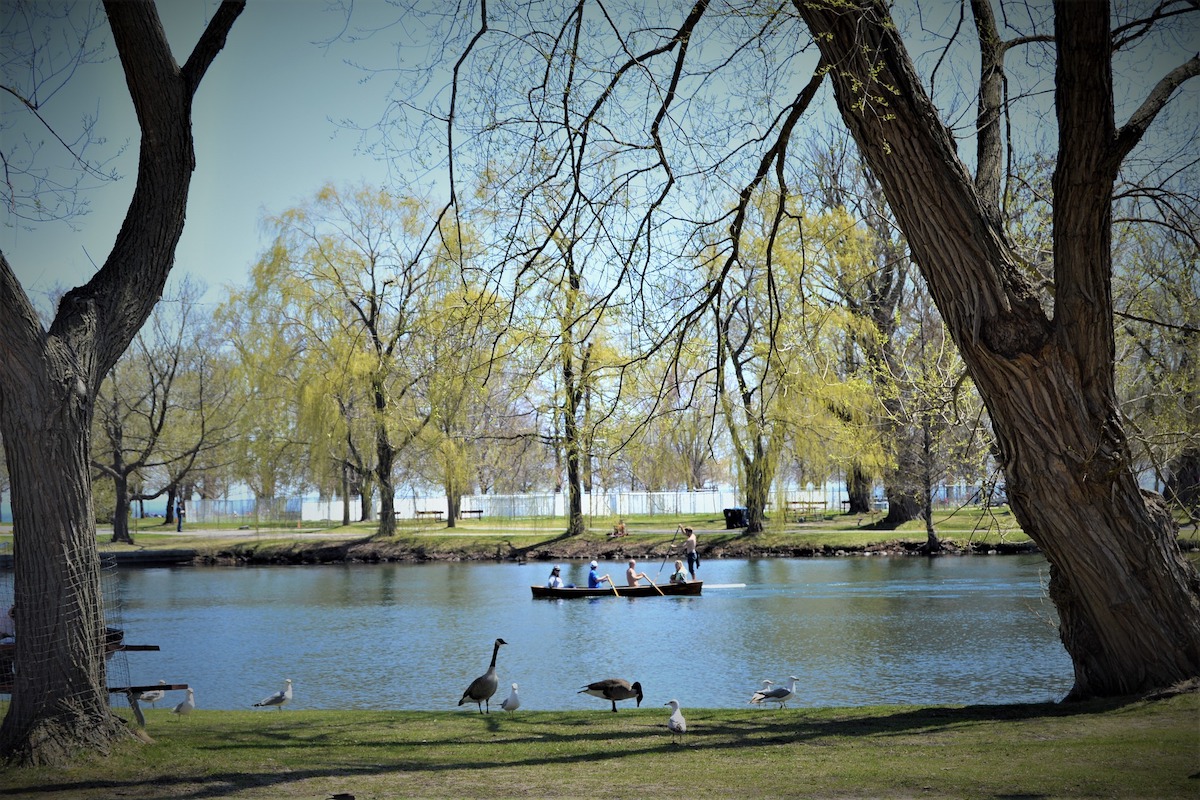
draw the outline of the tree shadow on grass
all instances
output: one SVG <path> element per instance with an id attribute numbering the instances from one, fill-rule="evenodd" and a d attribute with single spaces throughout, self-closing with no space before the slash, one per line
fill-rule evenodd
<path id="1" fill-rule="evenodd" d="M 453 735 L 423 737 L 420 741 L 397 741 L 386 736 L 387 727 L 373 721 L 374 741 L 355 741 L 352 749 L 370 763 L 347 763 L 251 772 L 207 772 L 203 775 L 165 774 L 132 780 L 54 781 L 21 792 L 22 796 L 91 794 L 121 797 L 167 797 L 199 800 L 246 791 L 277 791 L 281 797 L 296 792 L 288 787 L 310 779 L 337 780 L 353 787 L 355 781 L 418 774 L 434 779 L 441 773 L 612 762 L 632 756 L 667 752 L 675 748 L 665 728 L 665 717 L 648 724 L 645 713 L 633 716 L 628 725 L 617 729 L 575 712 L 554 713 L 538 712 L 528 715 L 485 716 L 478 735 L 463 736 L 459 727 Z M 766 709 L 728 719 L 724 710 L 694 710 L 684 750 L 692 757 L 708 752 L 738 753 L 772 745 L 810 743 L 854 737 L 876 738 L 945 732 L 1001 722 L 1082 716 L 1110 711 L 1135 701 L 1130 698 L 1077 703 L 918 708 L 856 713 L 853 709 L 837 711 L 834 716 L 806 709 Z M 316 732 L 312 728 L 288 726 L 223 734 L 218 745 L 208 747 L 212 763 L 220 763 L 223 750 L 263 749 L 265 758 L 278 749 L 321 751 L 349 747 L 344 742 L 357 738 L 359 725 L 345 721 Z M 478 758 L 481 746 L 515 749 L 528 755 L 511 758 Z M 394 727 L 418 724 L 400 718 Z M 423 757 L 422 752 L 433 749 L 438 757 Z M 596 745 L 578 752 L 589 741 Z M 462 749 L 462 760 L 452 755 Z"/>

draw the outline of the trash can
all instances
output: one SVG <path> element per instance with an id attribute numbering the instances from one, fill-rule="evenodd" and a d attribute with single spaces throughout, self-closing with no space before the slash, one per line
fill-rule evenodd
<path id="1" fill-rule="evenodd" d="M 726 525 L 726 529 L 731 529 L 744 528 L 748 526 L 748 511 L 746 507 L 736 507 L 723 509 Z"/>

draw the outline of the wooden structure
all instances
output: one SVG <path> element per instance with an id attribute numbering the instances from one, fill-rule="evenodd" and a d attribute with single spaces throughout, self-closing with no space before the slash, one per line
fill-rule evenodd
<path id="1" fill-rule="evenodd" d="M 784 508 L 785 520 L 803 522 L 812 519 L 821 519 L 827 515 L 827 504 L 822 501 L 810 501 L 788 500 Z"/>
<path id="2" fill-rule="evenodd" d="M 140 726 L 145 726 L 144 716 L 138 702 L 142 692 L 185 690 L 190 687 L 185 684 L 156 684 L 150 685 L 109 687 L 108 691 L 113 694 L 125 694 Z M 159 645 L 141 645 L 124 643 L 124 630 L 110 627 L 105 630 L 104 655 L 107 660 L 116 652 L 160 651 Z M 0 694 L 11 694 L 14 688 L 13 671 L 15 656 L 15 642 L 0 643 Z"/>

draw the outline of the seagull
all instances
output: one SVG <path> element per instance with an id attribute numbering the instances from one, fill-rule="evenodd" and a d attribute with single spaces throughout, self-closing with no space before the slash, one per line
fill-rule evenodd
<path id="1" fill-rule="evenodd" d="M 292 684 L 292 680 L 289 678 L 285 680 L 285 688 L 282 690 L 254 704 L 253 707 L 267 707 L 274 706 L 281 710 L 283 706 L 291 700 L 293 695 Z"/>
<path id="2" fill-rule="evenodd" d="M 638 708 L 643 698 L 643 692 L 640 683 L 635 681 L 631 684 L 623 679 L 610 678 L 588 684 L 578 692 L 610 700 L 612 704 L 612 711 L 617 712 L 616 701 L 636 698 Z"/>
<path id="3" fill-rule="evenodd" d="M 673 699 L 664 704 L 672 708 L 672 713 L 667 722 L 667 727 L 672 735 L 672 740 L 674 743 L 676 734 L 681 737 L 686 733 L 687 728 L 686 721 L 680 709 L 680 706 L 677 700 Z"/>
<path id="4" fill-rule="evenodd" d="M 773 680 L 765 679 L 762 682 L 762 690 L 756 691 L 750 702 L 754 703 L 756 702 L 755 697 L 761 694 L 768 692 L 774 684 Z"/>
<path id="5" fill-rule="evenodd" d="M 790 676 L 788 686 L 771 689 L 765 688 L 755 693 L 749 702 L 753 704 L 758 704 L 764 701 L 770 701 L 779 703 L 779 708 L 786 707 L 787 702 L 795 697 L 795 692 L 796 684 L 799 679 L 794 676 Z"/>
<path id="6" fill-rule="evenodd" d="M 161 689 L 142 691 L 137 695 L 137 699 L 141 701 L 148 702 L 154 707 L 157 701 L 162 700 L 165 695 L 165 691 Z M 166 681 L 160 679 L 158 683 L 165 686 Z"/>
<path id="7" fill-rule="evenodd" d="M 474 680 L 464 692 L 458 703 L 459 707 L 469 701 L 476 702 L 480 713 L 484 713 L 484 707 L 495 693 L 498 687 L 498 681 L 495 668 L 499 646 L 507 644 L 502 638 L 496 638 L 492 658 L 486 673 Z M 491 713 L 489 705 L 487 713 Z"/>
<path id="8" fill-rule="evenodd" d="M 182 715 L 189 714 L 196 706 L 193 688 L 188 688 L 187 691 L 186 699 L 175 706 L 172 713 Z"/>
<path id="9" fill-rule="evenodd" d="M 511 683 L 511 694 L 502 702 L 501 707 L 503 710 L 511 712 L 517 710 L 520 706 L 520 701 L 518 693 L 518 687 L 517 683 Z"/>

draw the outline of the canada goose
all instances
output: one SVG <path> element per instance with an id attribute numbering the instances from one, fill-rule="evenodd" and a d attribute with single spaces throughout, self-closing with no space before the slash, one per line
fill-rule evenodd
<path id="1" fill-rule="evenodd" d="M 143 691 L 139 693 L 137 699 L 141 701 L 148 702 L 154 707 L 157 701 L 162 700 L 165 695 L 165 691 L 161 689 Z M 166 681 L 159 679 L 159 685 L 165 685 Z"/>
<path id="2" fill-rule="evenodd" d="M 291 700 L 293 695 L 292 682 L 290 678 L 285 680 L 285 688 L 282 690 L 254 704 L 254 707 L 267 707 L 274 706 L 281 710 L 283 706 Z"/>
<path id="3" fill-rule="evenodd" d="M 517 710 L 520 706 L 520 701 L 518 693 L 518 683 L 511 683 L 511 694 L 502 702 L 501 707 L 503 710 L 511 712 Z"/>
<path id="4" fill-rule="evenodd" d="M 610 678 L 589 684 L 578 692 L 610 700 L 612 704 L 612 711 L 617 712 L 616 701 L 636 698 L 638 708 L 643 698 L 643 691 L 640 683 L 635 681 L 631 684 L 623 679 Z"/>
<path id="5" fill-rule="evenodd" d="M 476 702 L 480 713 L 484 713 L 484 707 L 488 705 L 489 698 L 494 695 L 498 687 L 498 681 L 495 668 L 499 646 L 507 644 L 502 638 L 496 638 L 494 645 L 493 654 L 487 672 L 474 680 L 464 692 L 458 704 L 460 706 L 469 701 Z M 489 705 L 486 713 L 491 713 Z"/>
<path id="6" fill-rule="evenodd" d="M 182 715 L 189 714 L 196 707 L 195 703 L 194 690 L 188 687 L 185 700 L 176 705 L 172 713 Z"/>
<path id="7" fill-rule="evenodd" d="M 674 743 L 676 735 L 682 737 L 686 732 L 687 728 L 686 721 L 681 711 L 677 700 L 673 699 L 664 704 L 672 708 L 672 713 L 667 722 L 667 726 L 672 735 L 672 740 Z"/>
<path id="8" fill-rule="evenodd" d="M 764 689 L 757 692 L 751 698 L 750 703 L 757 704 L 766 701 L 778 702 L 781 708 L 786 706 L 787 701 L 791 699 L 795 696 L 795 689 L 798 678 L 790 675 L 788 687 L 779 687 L 772 689 Z"/>

